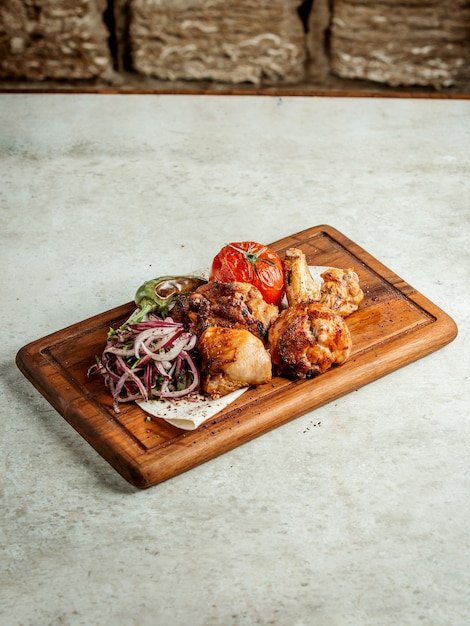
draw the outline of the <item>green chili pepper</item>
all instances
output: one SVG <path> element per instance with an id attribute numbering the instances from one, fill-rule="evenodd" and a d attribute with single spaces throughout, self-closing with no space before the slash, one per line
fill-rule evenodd
<path id="1" fill-rule="evenodd" d="M 154 312 L 163 318 L 167 317 L 172 306 L 178 297 L 191 293 L 204 283 L 208 282 L 204 279 L 196 276 L 164 276 L 151 280 L 147 281 L 139 287 L 135 295 L 135 302 L 139 309 L 127 320 L 126 325 L 140 322 L 146 319 L 148 314 Z"/>

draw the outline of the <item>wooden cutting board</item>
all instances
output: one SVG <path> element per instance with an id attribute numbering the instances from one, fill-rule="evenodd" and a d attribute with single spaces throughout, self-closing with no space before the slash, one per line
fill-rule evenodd
<path id="1" fill-rule="evenodd" d="M 450 317 L 373 257 L 331 226 L 317 226 L 275 242 L 270 246 L 283 257 L 288 247 L 299 247 L 306 253 L 308 264 L 344 268 L 353 267 L 358 274 L 365 296 L 359 310 L 347 318 L 353 342 L 352 354 L 346 363 L 312 380 L 294 381 L 276 377 L 270 383 L 249 390 L 231 405 L 194 431 L 183 431 L 159 419 L 146 420 L 146 415 L 136 404 L 122 405 L 121 414 L 114 414 L 111 400 L 100 378 L 87 379 L 87 371 L 104 346 L 109 328 L 119 326 L 136 307 L 131 302 L 83 321 L 26 345 L 17 354 L 17 366 L 57 411 L 131 484 L 140 488 L 152 486 L 209 460 L 303 414 L 385 375 L 442 347 L 453 340 L 457 334 L 456 325 Z"/>

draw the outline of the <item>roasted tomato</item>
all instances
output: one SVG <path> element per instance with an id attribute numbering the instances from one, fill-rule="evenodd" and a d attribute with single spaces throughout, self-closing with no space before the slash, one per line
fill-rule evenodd
<path id="1" fill-rule="evenodd" d="M 284 291 L 284 265 L 279 256 L 267 246 L 254 242 L 238 242 L 228 244 L 222 248 L 213 260 L 209 280 L 213 281 L 228 282 L 236 281 L 249 283 L 258 288 L 266 302 L 270 304 L 280 305 Z"/>

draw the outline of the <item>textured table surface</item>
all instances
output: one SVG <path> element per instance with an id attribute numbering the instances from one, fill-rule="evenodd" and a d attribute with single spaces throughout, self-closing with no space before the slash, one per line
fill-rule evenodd
<path id="1" fill-rule="evenodd" d="M 328 626 L 463 625 L 468 623 L 470 576 L 469 352 L 470 282 L 470 100 L 227 96 L 4 94 L 0 96 L 0 237 L 2 333 L 0 433 L 1 495 L 0 623 L 7 625 L 235 625 Z M 184 273 L 206 265 L 225 242 L 248 239 L 267 243 L 323 222 L 332 225 L 368 251 L 452 316 L 460 329 L 456 340 L 441 350 L 182 475 L 143 492 L 130 487 L 52 408 L 14 366 L 16 351 L 28 342 L 130 300 L 138 284 L 159 274 Z"/>

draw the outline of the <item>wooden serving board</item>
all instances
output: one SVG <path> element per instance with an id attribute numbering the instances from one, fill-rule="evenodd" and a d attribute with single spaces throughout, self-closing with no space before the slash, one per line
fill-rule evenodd
<path id="1" fill-rule="evenodd" d="M 353 339 L 353 351 L 348 361 L 312 380 L 292 381 L 276 376 L 270 383 L 249 390 L 231 405 L 194 431 L 181 430 L 160 419 L 145 420 L 146 414 L 135 404 L 123 405 L 120 415 L 113 412 L 111 399 L 100 377 L 87 379 L 87 370 L 104 346 L 109 328 L 120 326 L 135 308 L 133 301 L 93 317 L 26 345 L 17 354 L 17 365 L 23 373 L 60 414 L 132 485 L 145 489 L 205 462 L 307 412 L 385 375 L 442 347 L 453 340 L 457 333 L 456 325 L 449 316 L 369 254 L 332 227 L 317 226 L 275 242 L 270 246 L 283 257 L 288 247 L 299 247 L 306 253 L 308 264 L 344 268 L 353 267 L 358 274 L 365 296 L 359 310 L 346 319 Z"/>

